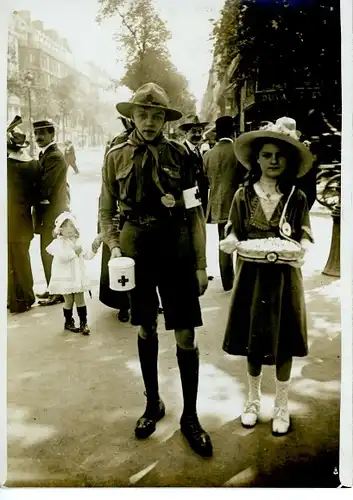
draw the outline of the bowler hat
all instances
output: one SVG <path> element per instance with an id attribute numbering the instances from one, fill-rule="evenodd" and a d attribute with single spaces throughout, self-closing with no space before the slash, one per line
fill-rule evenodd
<path id="1" fill-rule="evenodd" d="M 285 142 L 295 148 L 299 156 L 299 161 L 297 177 L 301 177 L 309 171 L 312 166 L 313 157 L 308 147 L 299 141 L 300 133 L 296 128 L 296 122 L 294 119 L 287 117 L 280 117 L 275 123 L 269 122 L 258 130 L 244 133 L 237 138 L 234 143 L 236 156 L 240 162 L 249 170 L 251 169 L 251 157 L 255 139 L 270 139 L 268 140 L 274 139 Z"/>
<path id="2" fill-rule="evenodd" d="M 151 82 L 146 84 L 137 89 L 130 102 L 121 102 L 116 105 L 117 111 L 126 118 L 132 118 L 132 111 L 135 106 L 140 106 L 148 108 L 156 108 L 165 111 L 165 121 L 173 121 L 178 120 L 182 117 L 182 113 L 169 107 L 169 100 L 167 95 L 163 88 L 154 83 Z"/>
<path id="3" fill-rule="evenodd" d="M 215 123 L 216 133 L 225 132 L 225 131 L 230 132 L 234 132 L 235 128 L 235 126 L 234 119 L 230 116 L 226 115 L 218 118 Z"/>
<path id="4" fill-rule="evenodd" d="M 51 128 L 55 128 L 55 125 L 53 121 L 49 119 L 45 120 L 44 120 L 33 122 L 33 126 L 34 130 L 37 130 Z"/>

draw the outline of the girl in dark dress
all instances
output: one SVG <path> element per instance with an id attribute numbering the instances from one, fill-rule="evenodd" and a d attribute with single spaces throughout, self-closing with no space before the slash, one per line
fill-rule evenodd
<path id="1" fill-rule="evenodd" d="M 38 162 L 32 159 L 25 150 L 29 145 L 25 135 L 16 125 L 23 121 L 17 116 L 7 130 L 7 188 L 8 210 L 8 242 L 7 246 L 8 252 L 8 309 L 13 313 L 19 313 L 27 311 L 35 302 L 35 297 L 33 291 L 33 278 L 29 253 L 30 243 L 33 238 L 33 230 L 31 208 L 34 204 L 39 172 Z"/>
<path id="2" fill-rule="evenodd" d="M 296 179 L 310 170 L 313 159 L 308 148 L 297 140 L 295 121 L 288 118 L 282 118 L 260 130 L 242 134 L 235 142 L 235 148 L 238 159 L 249 171 L 247 184 L 236 192 L 230 212 L 226 238 L 220 242 L 220 248 L 227 253 L 234 253 L 240 240 L 279 237 L 284 234 L 302 245 L 302 260 L 296 264 L 256 263 L 237 258 L 236 271 L 229 315 L 223 346 L 228 354 L 247 356 L 249 393 L 241 419 L 243 426 L 252 427 L 256 424 L 260 410 L 262 364 L 276 365 L 276 393 L 272 426 L 273 435 L 285 435 L 290 427 L 290 417 L 288 409 L 288 392 L 293 356 L 306 356 L 308 351 L 306 315 L 301 268 L 305 253 L 313 239 L 311 234 L 308 205 L 305 194 L 294 186 Z M 284 207 L 288 200 L 285 220 L 281 217 Z"/>

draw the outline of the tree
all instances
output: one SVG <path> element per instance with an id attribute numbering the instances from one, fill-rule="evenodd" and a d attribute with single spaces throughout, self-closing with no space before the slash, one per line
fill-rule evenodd
<path id="1" fill-rule="evenodd" d="M 56 108 L 56 118 L 61 120 L 62 126 L 62 137 L 63 143 L 65 140 L 65 122 L 70 115 L 77 104 L 77 92 L 78 82 L 74 75 L 71 74 L 61 79 L 55 84 L 51 87 L 53 103 Z"/>
<path id="2" fill-rule="evenodd" d="M 115 84 L 125 85 L 134 91 L 145 83 L 150 81 L 156 83 L 165 89 L 169 97 L 172 106 L 178 107 L 184 112 L 195 112 L 195 101 L 188 90 L 188 83 L 184 76 L 180 74 L 171 62 L 169 53 L 167 49 L 167 43 L 171 36 L 165 24 L 153 8 L 151 0 L 99 0 L 100 12 L 96 19 L 99 23 L 106 19 L 117 15 L 121 22 L 121 30 L 113 36 L 119 47 L 126 54 L 125 73 L 122 79 Z"/>
<path id="3" fill-rule="evenodd" d="M 220 21 L 214 25 L 213 35 L 215 43 L 215 53 L 219 59 L 218 70 L 219 76 L 223 76 L 227 67 L 235 56 L 239 54 L 239 63 L 233 77 L 240 82 L 244 79 L 257 77 L 264 88 L 274 86 L 293 88 L 300 86 L 319 86 L 330 95 L 334 88 L 339 94 L 340 84 L 340 13 L 339 0 L 226 0 L 221 15 Z"/>
<path id="4" fill-rule="evenodd" d="M 35 121 L 47 117 L 51 117 L 55 111 L 55 105 L 53 106 L 50 89 L 44 85 L 43 85 L 40 72 L 32 70 L 31 73 L 32 78 L 29 80 L 27 71 L 18 71 L 9 73 L 7 77 L 7 89 L 8 95 L 14 95 L 20 98 L 22 103 L 22 112 L 24 123 L 25 130 L 29 121 L 29 99 L 31 99 L 31 119 Z"/>

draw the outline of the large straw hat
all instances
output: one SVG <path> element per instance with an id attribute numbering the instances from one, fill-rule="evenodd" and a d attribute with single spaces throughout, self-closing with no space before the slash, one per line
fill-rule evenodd
<path id="1" fill-rule="evenodd" d="M 140 106 L 148 108 L 157 108 L 165 111 L 166 115 L 166 121 L 173 121 L 178 120 L 182 117 L 182 113 L 169 107 L 169 100 L 167 94 L 161 87 L 154 83 L 147 83 L 139 88 L 129 102 L 121 102 L 116 105 L 116 108 L 119 113 L 125 117 L 131 119 L 134 106 Z"/>
<path id="2" fill-rule="evenodd" d="M 300 133 L 296 128 L 296 122 L 294 119 L 287 117 L 281 117 L 274 123 L 270 122 L 256 131 L 247 132 L 240 135 L 235 141 L 235 152 L 238 159 L 248 170 L 251 168 L 251 156 L 254 140 L 261 138 L 279 140 L 291 145 L 297 150 L 300 160 L 297 177 L 301 177 L 307 173 L 312 166 L 313 158 L 311 153 L 308 147 L 299 141 Z"/>

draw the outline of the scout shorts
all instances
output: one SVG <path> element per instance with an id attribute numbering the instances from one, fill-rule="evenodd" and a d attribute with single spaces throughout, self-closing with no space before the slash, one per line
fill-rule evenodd
<path id="1" fill-rule="evenodd" d="M 130 293 L 131 315 L 131 324 L 136 325 L 152 325 L 157 318 L 159 302 L 157 292 L 157 287 L 160 297 L 162 306 L 164 310 L 165 326 L 167 330 L 192 328 L 203 325 L 199 300 L 199 292 L 190 233 L 186 222 L 176 221 L 154 227 L 142 228 L 127 220 L 124 225 L 120 234 L 120 248 L 124 256 L 132 257 L 135 261 L 135 287 Z"/>

